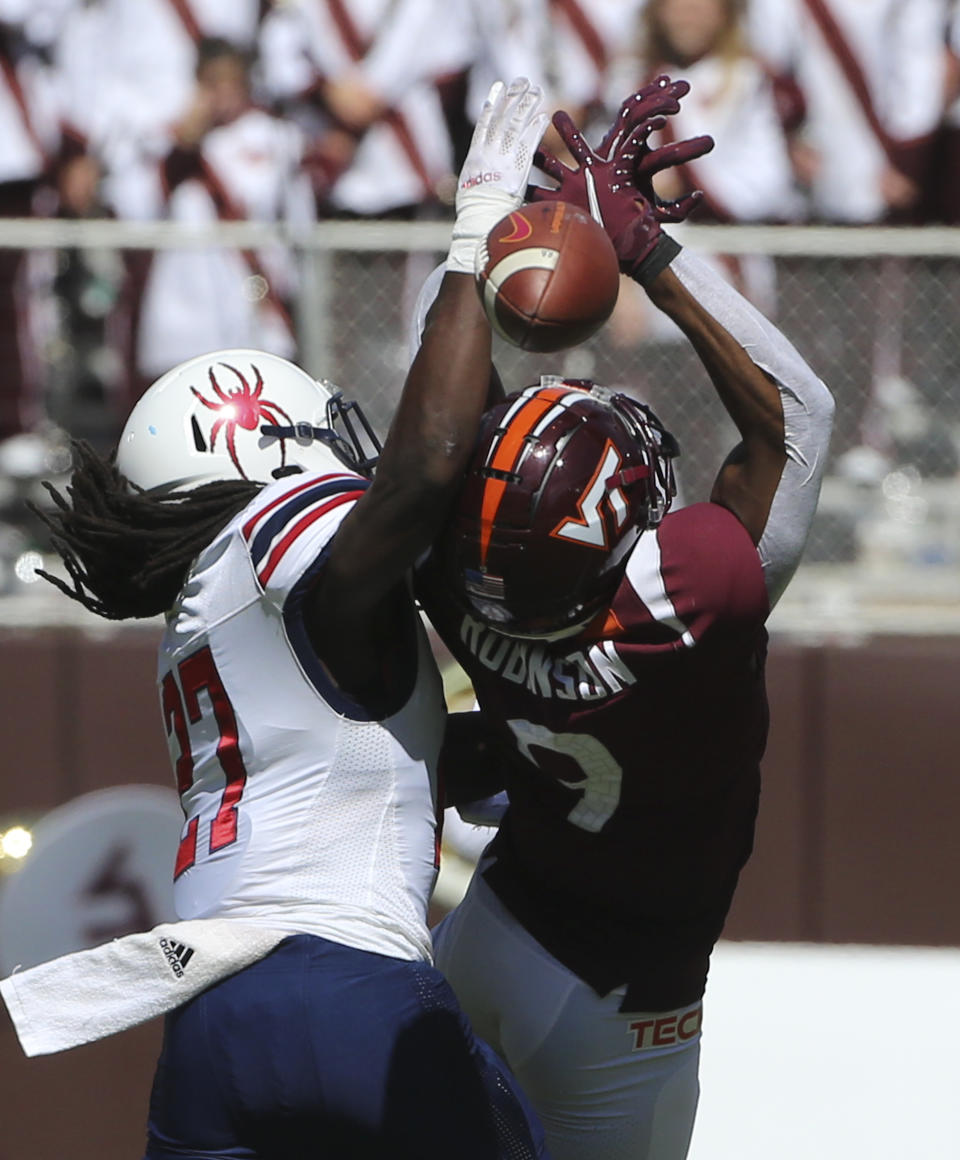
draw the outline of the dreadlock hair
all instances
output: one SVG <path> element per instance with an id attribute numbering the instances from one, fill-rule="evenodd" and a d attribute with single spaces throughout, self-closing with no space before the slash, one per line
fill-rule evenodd
<path id="1" fill-rule="evenodd" d="M 105 460 L 84 441 L 71 442 L 75 467 L 64 496 L 48 482 L 44 484 L 58 509 L 50 514 L 33 506 L 33 511 L 49 528 L 54 547 L 63 560 L 72 585 L 42 570 L 38 574 L 93 612 L 110 620 L 151 617 L 171 609 L 194 559 L 261 488 L 262 484 L 243 481 L 209 483 L 183 493 L 155 496 L 131 484 L 116 468 L 113 456 Z"/>

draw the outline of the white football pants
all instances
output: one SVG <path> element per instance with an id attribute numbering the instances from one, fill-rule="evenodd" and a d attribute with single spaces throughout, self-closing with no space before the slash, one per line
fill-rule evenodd
<path id="1" fill-rule="evenodd" d="M 542 1120 L 553 1160 L 684 1160 L 688 1152 L 699 1093 L 700 1003 L 672 1012 L 622 1014 L 619 1010 L 625 987 L 602 998 L 555 959 L 523 929 L 477 873 L 461 903 L 433 932 L 437 965 L 447 977 L 478 1033 L 507 1061 Z"/>

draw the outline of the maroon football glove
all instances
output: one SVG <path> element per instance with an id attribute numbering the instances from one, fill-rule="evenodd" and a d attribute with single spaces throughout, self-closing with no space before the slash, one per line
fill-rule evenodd
<path id="1" fill-rule="evenodd" d="M 702 136 L 651 150 L 647 143 L 650 134 L 666 125 L 665 113 L 677 112 L 680 98 L 690 89 L 684 81 L 672 82 L 664 76 L 624 101 L 614 123 L 596 151 L 591 149 L 568 115 L 560 110 L 552 121 L 578 166 L 572 170 L 552 155 L 538 150 L 535 163 L 558 184 L 556 189 L 528 188 L 528 200 L 571 201 L 587 211 L 604 226 L 615 247 L 622 271 L 642 282 L 650 281 L 678 253 L 679 245 L 662 233 L 659 223 L 683 221 L 701 196 L 698 190 L 675 201 L 662 202 L 654 192 L 652 182 L 655 174 L 703 155 L 714 146 L 711 137 Z M 654 250 L 659 254 L 655 261 L 650 260 Z"/>
<path id="2" fill-rule="evenodd" d="M 623 101 L 613 123 L 596 150 L 599 156 L 606 160 L 628 134 L 642 122 L 656 116 L 666 116 L 676 114 L 680 108 L 680 101 L 689 91 L 690 85 L 684 80 L 672 81 L 667 75 L 660 75 L 651 82 L 637 90 Z"/>

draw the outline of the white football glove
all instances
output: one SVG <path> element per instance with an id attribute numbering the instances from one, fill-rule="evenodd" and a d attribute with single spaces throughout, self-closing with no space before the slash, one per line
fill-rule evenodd
<path id="1" fill-rule="evenodd" d="M 493 85 L 481 111 L 459 179 L 456 200 L 456 219 L 446 266 L 449 271 L 474 275 L 476 247 L 500 219 L 523 203 L 536 150 L 549 120 L 547 112 L 539 112 L 543 91 L 525 78 L 518 78 L 507 87 L 500 81 Z"/>

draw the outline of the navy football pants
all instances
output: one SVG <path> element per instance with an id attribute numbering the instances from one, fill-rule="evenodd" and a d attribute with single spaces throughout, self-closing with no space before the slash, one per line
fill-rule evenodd
<path id="1" fill-rule="evenodd" d="M 446 1160 L 522 1160 L 547 1157 L 539 1125 L 506 1068 L 486 1045 L 477 1040 L 443 976 L 432 966 L 364 952 L 309 935 L 288 938 L 262 960 L 218 984 L 166 1017 L 164 1043 L 151 1095 L 147 1160 Z"/>

